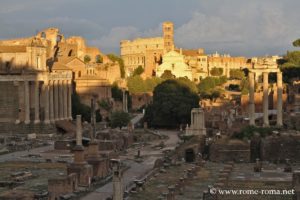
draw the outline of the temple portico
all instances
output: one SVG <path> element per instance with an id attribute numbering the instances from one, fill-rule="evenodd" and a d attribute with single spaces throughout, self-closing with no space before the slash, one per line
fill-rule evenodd
<path id="1" fill-rule="evenodd" d="M 45 73 L 15 75 L 0 75 L 0 84 L 9 86 L 12 89 L 16 91 L 14 98 L 16 112 L 8 118 L 2 119 L 0 117 L 0 122 L 11 122 L 28 124 L 32 123 L 37 124 L 41 123 L 48 124 L 53 123 L 56 121 L 61 120 L 72 119 L 71 113 L 72 107 L 71 103 L 72 85 L 72 72 L 54 73 L 49 73 L 45 72 Z"/>
<path id="2" fill-rule="evenodd" d="M 269 71 L 270 70 L 266 70 L 257 75 L 256 71 L 250 71 L 249 74 L 249 115 L 250 125 L 255 125 L 255 117 L 256 119 L 255 112 L 255 81 L 258 80 L 257 76 L 262 75 L 263 95 L 263 103 L 262 101 L 263 109 L 263 125 L 264 127 L 268 127 L 270 125 L 269 120 L 269 73 L 274 72 L 273 70 Z M 282 109 L 283 103 L 283 89 L 282 76 L 282 72 L 281 72 L 277 70 L 276 72 L 277 76 L 277 92 L 276 90 L 277 96 L 277 101 L 276 112 L 277 118 L 276 125 L 280 127 L 283 125 L 283 119 L 282 117 L 283 113 Z"/>

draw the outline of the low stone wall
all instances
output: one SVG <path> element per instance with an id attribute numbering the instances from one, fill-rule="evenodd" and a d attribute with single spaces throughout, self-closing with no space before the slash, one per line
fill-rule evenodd
<path id="1" fill-rule="evenodd" d="M 60 199 L 60 196 L 63 195 L 67 194 L 72 193 L 77 190 L 78 186 L 77 174 L 73 173 L 66 176 L 59 178 L 53 179 L 49 179 L 48 181 L 48 184 L 49 200 L 53 200 Z"/>
<path id="2" fill-rule="evenodd" d="M 230 161 L 239 162 L 250 162 L 250 144 L 247 143 L 242 141 L 229 141 L 225 143 L 220 143 L 218 142 L 211 144 L 209 151 L 209 159 L 214 162 L 226 162 Z"/>
<path id="3" fill-rule="evenodd" d="M 290 159 L 291 162 L 300 162 L 300 135 L 286 135 L 284 136 L 272 136 L 261 140 L 261 159 L 267 161 L 275 162 L 279 161 L 283 161 L 286 159 Z"/>

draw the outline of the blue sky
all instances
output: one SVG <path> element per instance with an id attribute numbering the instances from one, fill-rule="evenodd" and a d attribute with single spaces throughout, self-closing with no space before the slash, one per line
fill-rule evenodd
<path id="1" fill-rule="evenodd" d="M 123 39 L 131 39 L 138 37 L 161 36 L 161 23 L 166 20 L 175 22 L 175 40 L 176 46 L 186 48 L 204 48 L 207 53 L 220 52 L 237 56 L 241 55 L 245 56 L 283 54 L 288 50 L 292 49 L 291 42 L 300 37 L 300 10 L 300 0 L 46 0 L 0 0 L 0 39 L 30 36 L 47 27 L 58 27 L 65 36 L 77 35 L 85 37 L 89 45 L 97 46 L 104 52 L 119 52 L 119 42 Z"/>

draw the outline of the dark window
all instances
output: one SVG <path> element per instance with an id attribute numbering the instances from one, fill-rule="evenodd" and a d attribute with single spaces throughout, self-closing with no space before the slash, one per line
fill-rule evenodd
<path id="1" fill-rule="evenodd" d="M 69 57 L 73 55 L 72 54 L 73 50 L 70 50 L 68 54 Z"/>

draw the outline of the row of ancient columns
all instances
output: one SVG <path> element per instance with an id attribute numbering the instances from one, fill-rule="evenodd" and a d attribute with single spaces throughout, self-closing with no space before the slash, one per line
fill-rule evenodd
<path id="1" fill-rule="evenodd" d="M 71 102 L 72 86 L 70 80 L 51 80 L 47 81 L 44 81 L 43 87 L 42 91 L 44 92 L 44 99 L 42 99 L 44 102 L 44 124 L 54 123 L 55 121 L 62 120 L 72 119 L 72 106 Z M 40 81 L 33 81 L 34 87 L 34 123 L 36 124 L 40 123 Z M 30 96 L 29 81 L 24 81 L 24 93 L 25 101 L 24 99 L 25 107 L 25 119 L 24 123 L 29 125 L 30 121 Z"/>
<path id="2" fill-rule="evenodd" d="M 268 127 L 269 125 L 269 102 L 268 98 L 269 94 L 269 86 L 268 79 L 269 73 L 267 72 L 263 72 L 263 126 Z M 254 74 L 253 72 L 249 72 L 249 111 L 250 125 L 255 125 L 255 88 L 254 90 L 255 84 L 255 79 Z M 283 100 L 282 102 L 283 91 L 282 76 L 282 72 L 277 72 L 277 126 L 281 126 L 283 125 L 282 112 Z"/>

